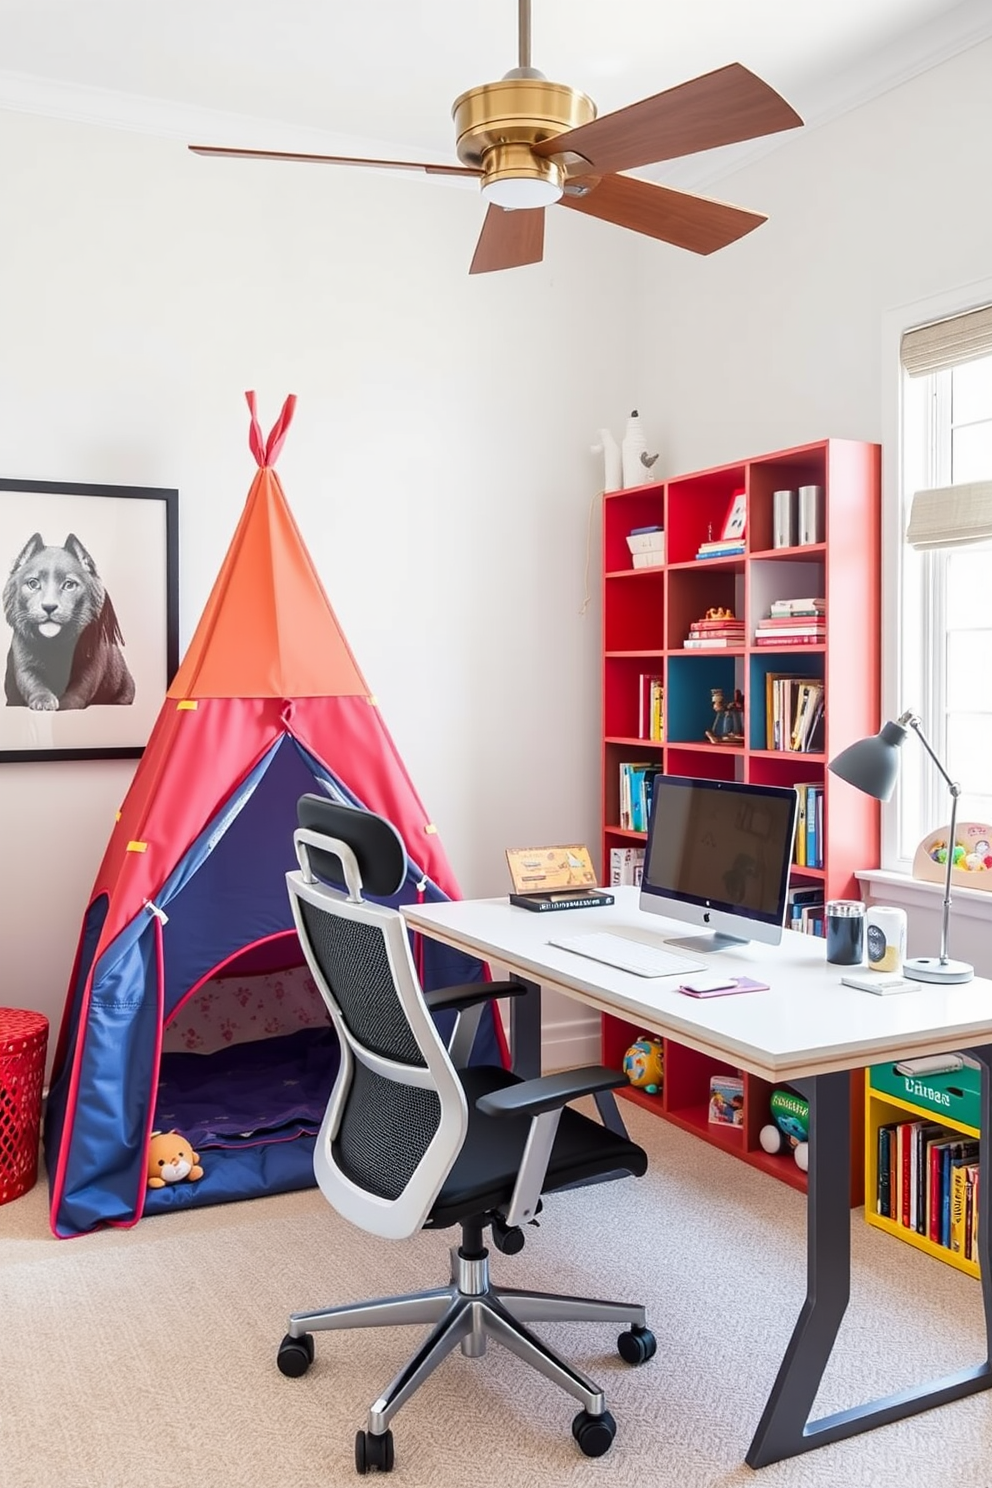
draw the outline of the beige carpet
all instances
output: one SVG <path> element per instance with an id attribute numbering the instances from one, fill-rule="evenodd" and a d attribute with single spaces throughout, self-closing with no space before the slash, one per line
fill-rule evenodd
<path id="1" fill-rule="evenodd" d="M 145 1219 L 134 1229 L 56 1242 L 47 1228 L 47 1188 L 42 1184 L 0 1211 L 0 1485 L 16 1488 L 293 1488 L 354 1483 L 353 1440 L 369 1405 L 416 1344 L 417 1328 L 317 1336 L 315 1365 L 302 1380 L 283 1378 L 274 1357 L 289 1311 L 446 1281 L 446 1236 L 426 1234 L 394 1244 L 361 1236 L 334 1215 L 316 1191 Z M 493 1256 L 494 1276 L 508 1284 L 643 1300 L 660 1344 L 654 1361 L 632 1370 L 615 1355 L 613 1329 L 589 1325 L 538 1328 L 603 1385 L 619 1428 L 612 1451 L 599 1461 L 582 1458 L 570 1435 L 575 1403 L 494 1344 L 481 1361 L 454 1354 L 394 1419 L 395 1482 L 434 1488 L 614 1485 L 618 1488 L 857 1488 L 861 1485 L 964 1483 L 980 1488 L 992 1482 L 992 1392 L 753 1473 L 742 1462 L 804 1294 L 804 1203 L 800 1195 L 645 1113 L 626 1107 L 631 1133 L 650 1150 L 649 1176 L 553 1197 L 520 1257 Z M 867 1227 L 859 1210 L 853 1216 L 855 1293 L 817 1406 L 824 1411 L 841 1408 L 984 1357 L 978 1283 Z"/>

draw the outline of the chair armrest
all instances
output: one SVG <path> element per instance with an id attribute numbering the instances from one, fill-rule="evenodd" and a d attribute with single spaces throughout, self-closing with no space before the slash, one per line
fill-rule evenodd
<path id="1" fill-rule="evenodd" d="M 617 1088 L 627 1083 L 623 1073 L 601 1066 L 591 1066 L 523 1081 L 480 1097 L 476 1103 L 477 1110 L 488 1117 L 530 1116 L 530 1127 L 512 1196 L 505 1213 L 505 1223 L 512 1227 L 528 1222 L 536 1215 L 561 1114 L 568 1101 L 579 1096 L 595 1094 Z"/>
<path id="2" fill-rule="evenodd" d="M 524 995 L 528 990 L 526 986 L 514 980 L 479 982 L 435 989 L 423 994 L 428 1008 L 432 1013 L 445 1010 L 454 1010 L 457 1015 L 448 1045 L 448 1054 L 456 1068 L 465 1067 L 469 1062 L 485 1005 L 499 998 Z"/>
<path id="3" fill-rule="evenodd" d="M 476 1104 L 480 1112 L 491 1117 L 526 1115 L 534 1117 L 562 1107 L 574 1098 L 621 1087 L 629 1082 L 621 1072 L 600 1066 L 590 1066 L 523 1081 L 480 1097 Z"/>
<path id="4" fill-rule="evenodd" d="M 423 994 L 429 1010 L 463 1009 L 498 998 L 524 995 L 528 989 L 516 980 L 483 982 L 476 982 L 455 986 L 435 989 Z"/>

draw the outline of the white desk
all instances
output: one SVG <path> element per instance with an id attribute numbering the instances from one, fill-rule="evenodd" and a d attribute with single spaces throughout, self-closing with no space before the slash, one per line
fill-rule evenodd
<path id="1" fill-rule="evenodd" d="M 943 1379 L 812 1422 L 808 1418 L 850 1293 L 850 1070 L 912 1054 L 968 1049 L 982 1064 L 981 1168 L 987 1173 L 992 1047 L 992 981 L 982 978 L 947 988 L 922 983 L 910 993 L 881 997 L 841 986 L 841 968 L 826 965 L 822 940 L 788 931 L 779 947 L 750 944 L 712 956 L 714 968 L 767 980 L 769 991 L 698 1001 L 676 991 L 677 977 L 648 981 L 548 945 L 548 934 L 612 930 L 654 942 L 688 933 L 686 926 L 639 913 L 637 890 L 620 888 L 612 908 L 536 914 L 497 899 L 402 907 L 408 923 L 424 934 L 484 960 L 494 960 L 531 988 L 529 996 L 511 1001 L 511 1046 L 515 1070 L 526 1076 L 540 1072 L 540 988 L 550 987 L 601 1011 L 621 1016 L 773 1082 L 786 1080 L 801 1090 L 811 1104 L 807 1195 L 807 1296 L 746 1460 L 756 1468 L 992 1386 L 989 1360 Z M 987 1335 L 992 1355 L 992 1267 L 990 1183 L 979 1188 L 979 1254 Z"/>

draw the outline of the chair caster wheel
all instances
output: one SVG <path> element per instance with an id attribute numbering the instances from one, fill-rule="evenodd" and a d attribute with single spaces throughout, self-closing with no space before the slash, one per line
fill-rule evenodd
<path id="1" fill-rule="evenodd" d="M 631 1328 L 618 1336 L 617 1343 L 618 1352 L 623 1360 L 633 1366 L 641 1364 L 653 1357 L 657 1350 L 657 1342 L 655 1336 L 647 1327 L 634 1324 Z"/>
<path id="2" fill-rule="evenodd" d="M 314 1355 L 314 1343 L 311 1334 L 304 1334 L 298 1338 L 287 1334 L 280 1344 L 277 1355 L 277 1366 L 286 1377 L 300 1377 L 306 1373 L 313 1361 Z"/>
<path id="3" fill-rule="evenodd" d="M 572 1433 L 584 1455 L 595 1458 L 604 1455 L 612 1444 L 617 1430 L 615 1420 L 609 1411 L 605 1411 L 600 1415 L 594 1416 L 583 1410 L 576 1415 L 572 1423 Z"/>
<path id="4" fill-rule="evenodd" d="M 393 1436 L 391 1430 L 387 1429 L 384 1433 L 378 1435 L 362 1430 L 357 1431 L 355 1443 L 355 1462 L 357 1474 L 364 1475 L 371 1471 L 390 1472 L 394 1464 Z"/>
<path id="5" fill-rule="evenodd" d="M 525 1239 L 522 1229 L 517 1226 L 509 1227 L 501 1219 L 493 1219 L 491 1230 L 493 1243 L 500 1252 L 509 1255 L 515 1255 L 520 1253 L 524 1247 Z"/>

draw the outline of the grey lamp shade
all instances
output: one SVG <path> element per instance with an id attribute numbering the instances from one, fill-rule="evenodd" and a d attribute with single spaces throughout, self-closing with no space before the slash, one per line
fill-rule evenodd
<path id="1" fill-rule="evenodd" d="M 861 791 L 881 801 L 889 800 L 894 789 L 899 770 L 900 760 L 899 750 L 907 735 L 907 730 L 899 724 L 890 721 L 885 723 L 878 734 L 854 742 L 829 762 L 829 770 Z"/>

